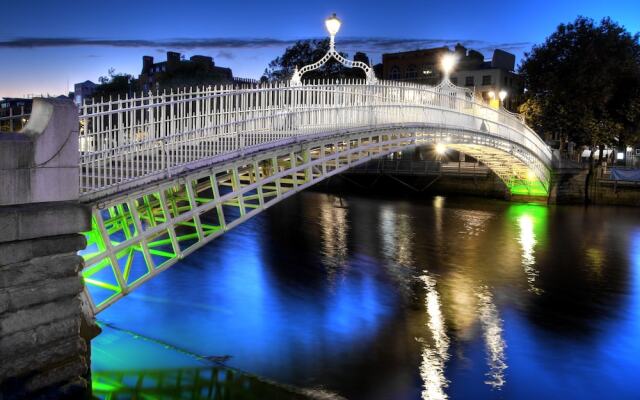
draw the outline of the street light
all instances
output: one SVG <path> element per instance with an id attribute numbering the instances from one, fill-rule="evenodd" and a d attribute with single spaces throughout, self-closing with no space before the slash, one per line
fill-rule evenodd
<path id="1" fill-rule="evenodd" d="M 335 13 L 333 13 L 331 17 L 330 17 L 325 20 L 325 25 L 328 32 L 330 36 L 331 42 L 334 43 L 334 41 L 335 37 L 339 30 L 341 26 L 341 21 L 337 17 Z"/>
<path id="2" fill-rule="evenodd" d="M 448 79 L 451 71 L 452 71 L 457 62 L 457 61 L 456 57 L 452 54 L 444 54 L 441 60 L 441 66 L 444 73 L 445 79 Z"/>
<path id="3" fill-rule="evenodd" d="M 505 90 L 501 90 L 498 95 L 502 106 L 504 107 L 504 101 L 507 96 L 507 92 Z"/>
<path id="4" fill-rule="evenodd" d="M 446 147 L 444 144 L 440 143 L 438 143 L 437 145 L 436 143 L 435 149 L 436 153 L 440 155 L 444 155 L 446 152 Z"/>
<path id="5" fill-rule="evenodd" d="M 372 84 L 377 82 L 373 68 L 361 61 L 353 61 L 345 59 L 335 48 L 335 37 L 341 26 L 341 21 L 334 12 L 330 17 L 325 20 L 325 26 L 330 36 L 330 44 L 328 52 L 318 61 L 312 64 L 306 65 L 299 69 L 296 65 L 290 82 L 291 86 L 297 86 L 302 84 L 302 76 L 307 72 L 315 70 L 321 67 L 332 58 L 336 59 L 340 63 L 344 66 L 350 68 L 359 68 L 363 70 L 365 74 L 367 83 Z"/>

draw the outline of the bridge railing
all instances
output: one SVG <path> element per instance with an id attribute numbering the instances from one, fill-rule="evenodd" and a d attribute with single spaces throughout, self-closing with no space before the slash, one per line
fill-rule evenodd
<path id="1" fill-rule="evenodd" d="M 124 183 L 159 174 L 172 174 L 183 168 L 214 157 L 280 141 L 357 128 L 426 125 L 460 128 L 483 132 L 518 143 L 528 149 L 544 162 L 551 161 L 551 153 L 542 140 L 519 119 L 501 110 L 496 110 L 470 98 L 462 92 L 397 82 L 380 82 L 370 86 L 361 81 L 319 81 L 300 86 L 291 86 L 287 83 L 272 83 L 244 88 L 223 87 L 194 89 L 113 100 L 92 104 L 84 104 L 80 110 L 81 190 L 83 194 L 114 190 Z"/>

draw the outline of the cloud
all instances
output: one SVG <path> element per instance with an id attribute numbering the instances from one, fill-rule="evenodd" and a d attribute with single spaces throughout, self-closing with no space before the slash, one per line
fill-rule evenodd
<path id="1" fill-rule="evenodd" d="M 294 44 L 297 40 L 286 40 L 270 38 L 208 38 L 196 39 L 182 38 L 162 40 L 117 39 L 63 38 L 17 38 L 6 40 L 0 40 L 0 48 L 31 48 L 54 47 L 91 46 L 142 48 L 169 49 L 189 50 L 194 49 L 222 49 L 216 57 L 231 59 L 235 57 L 231 50 L 254 49 L 280 47 L 285 47 Z M 514 51 L 522 51 L 530 48 L 531 44 L 526 42 L 504 43 L 492 43 L 484 41 L 465 39 L 404 38 L 354 37 L 340 37 L 338 43 L 340 48 L 349 52 L 362 51 L 377 54 L 388 52 L 402 51 L 433 47 L 445 46 L 452 47 L 459 42 L 466 47 L 476 49 L 483 52 L 489 52 L 496 48 Z"/>
<path id="2" fill-rule="evenodd" d="M 222 50 L 217 53 L 215 57 L 217 59 L 219 58 L 228 59 L 230 60 L 235 58 L 235 55 L 230 51 L 226 50 Z"/>

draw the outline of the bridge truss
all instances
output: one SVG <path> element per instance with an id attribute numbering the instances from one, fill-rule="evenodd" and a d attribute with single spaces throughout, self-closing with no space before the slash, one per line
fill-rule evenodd
<path id="1" fill-rule="evenodd" d="M 552 154 L 539 137 L 514 115 L 491 108 L 473 98 L 468 91 L 450 86 L 429 87 L 395 82 L 366 83 L 355 81 L 324 81 L 292 86 L 285 82 L 240 88 L 210 88 L 149 95 L 82 105 L 80 119 L 80 198 L 93 206 L 93 229 L 87 233 L 88 247 L 83 253 L 86 265 L 83 271 L 88 305 L 97 313 L 209 241 L 273 204 L 324 179 L 368 160 L 424 143 L 439 143 L 474 156 L 492 169 L 515 194 L 547 195 Z"/>
<path id="2" fill-rule="evenodd" d="M 276 150 L 263 152 L 226 163 L 179 176 L 171 180 L 95 204 L 93 212 L 93 230 L 87 235 L 88 245 L 83 254 L 86 263 L 83 273 L 93 311 L 97 313 L 206 243 L 272 205 L 324 179 L 368 160 L 406 148 L 414 143 L 415 133 L 405 130 L 392 130 L 384 133 L 353 133 L 345 139 L 343 134 L 287 146 Z"/>

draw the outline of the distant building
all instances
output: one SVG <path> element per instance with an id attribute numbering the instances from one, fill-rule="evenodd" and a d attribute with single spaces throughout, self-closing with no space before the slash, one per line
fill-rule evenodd
<path id="1" fill-rule="evenodd" d="M 156 89 L 162 86 L 191 86 L 209 84 L 225 84 L 234 82 L 232 70 L 228 68 L 216 66 L 212 57 L 200 55 L 194 55 L 188 60 L 182 59 L 181 54 L 176 52 L 169 51 L 167 54 L 167 60 L 155 63 L 153 57 L 149 56 L 143 56 L 142 72 L 139 76 L 139 80 L 140 88 L 145 91 Z"/>
<path id="2" fill-rule="evenodd" d="M 74 84 L 74 102 L 79 105 L 83 104 L 84 99 L 91 97 L 95 91 L 98 85 L 89 80 L 83 82 Z"/>
<path id="3" fill-rule="evenodd" d="M 27 121 L 32 108 L 32 104 L 33 100 L 30 98 L 3 98 L 0 102 L 0 132 L 15 131 L 22 129 Z"/>
<path id="4" fill-rule="evenodd" d="M 3 98 L 0 102 L 0 116 L 9 116 L 9 114 L 13 115 L 30 114 L 33 100 L 30 98 Z"/>
<path id="5" fill-rule="evenodd" d="M 469 50 L 459 43 L 453 52 L 447 47 L 442 47 L 404 52 L 383 54 L 383 79 L 410 81 L 432 85 L 438 84 L 443 78 L 440 62 L 443 55 L 452 53 L 457 55 L 458 61 L 456 66 L 450 77 L 453 84 L 471 88 L 484 99 L 488 101 L 490 92 L 494 92 L 495 96 L 504 89 L 508 94 L 505 104 L 506 108 L 513 109 L 521 102 L 523 91 L 523 83 L 521 77 L 515 73 L 515 55 L 499 49 L 494 50 L 492 59 L 487 61 L 479 51 Z"/>

